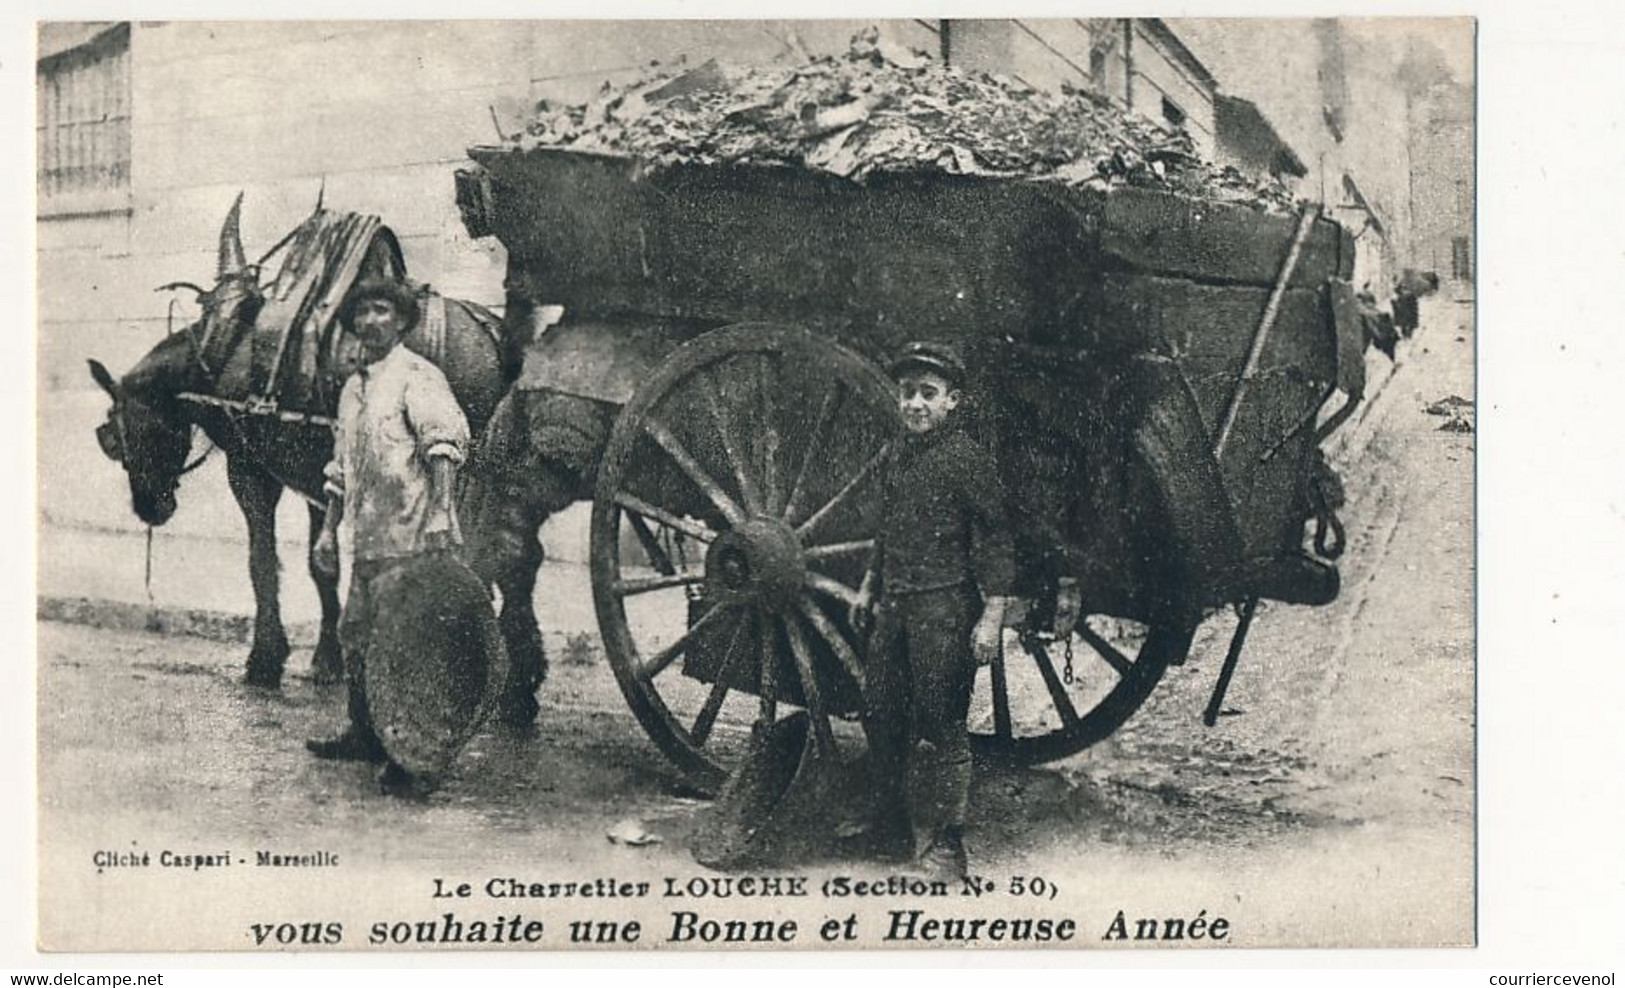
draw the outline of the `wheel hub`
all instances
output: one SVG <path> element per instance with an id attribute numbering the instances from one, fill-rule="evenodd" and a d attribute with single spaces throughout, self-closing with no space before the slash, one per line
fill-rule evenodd
<path id="1" fill-rule="evenodd" d="M 795 533 L 788 525 L 776 519 L 754 518 L 718 536 L 707 552 L 705 563 L 707 593 L 717 598 L 780 604 L 788 604 L 796 599 L 803 587 L 806 570 L 800 542 Z"/>

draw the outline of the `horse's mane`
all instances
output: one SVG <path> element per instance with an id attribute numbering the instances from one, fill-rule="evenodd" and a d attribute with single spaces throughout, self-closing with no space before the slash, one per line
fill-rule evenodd
<path id="1" fill-rule="evenodd" d="M 129 395 L 151 399 L 172 398 L 176 393 L 195 387 L 200 371 L 194 353 L 194 343 L 188 334 L 201 331 L 194 325 L 182 331 L 170 334 L 156 344 L 122 379 L 121 386 Z"/>

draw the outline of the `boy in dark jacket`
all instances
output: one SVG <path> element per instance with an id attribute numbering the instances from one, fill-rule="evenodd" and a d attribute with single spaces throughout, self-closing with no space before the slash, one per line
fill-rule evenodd
<path id="1" fill-rule="evenodd" d="M 910 777 L 937 802 L 932 838 L 920 861 L 927 871 L 950 879 L 966 872 L 963 832 L 972 771 L 966 718 L 977 665 L 993 660 L 1001 646 L 1003 622 L 1014 576 L 1013 550 L 996 465 L 991 455 L 960 428 L 955 412 L 962 400 L 963 362 L 954 349 L 940 343 L 910 343 L 891 367 L 907 432 L 884 472 L 882 528 L 853 618 L 860 627 L 878 591 L 868 658 L 865 722 L 875 780 L 877 851 L 894 861 L 913 858 L 915 839 L 908 797 Z"/>

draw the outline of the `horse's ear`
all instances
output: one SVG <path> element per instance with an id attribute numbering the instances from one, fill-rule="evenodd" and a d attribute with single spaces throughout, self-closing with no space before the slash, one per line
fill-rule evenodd
<path id="1" fill-rule="evenodd" d="M 240 228 L 240 216 L 244 193 L 240 191 L 233 204 L 222 226 L 218 250 L 218 261 L 217 280 L 223 280 L 241 273 L 248 266 L 241 241 Z"/>
<path id="2" fill-rule="evenodd" d="M 105 366 L 97 360 L 89 358 L 88 363 L 91 375 L 97 384 L 101 387 L 115 400 L 119 399 L 119 386 Z"/>

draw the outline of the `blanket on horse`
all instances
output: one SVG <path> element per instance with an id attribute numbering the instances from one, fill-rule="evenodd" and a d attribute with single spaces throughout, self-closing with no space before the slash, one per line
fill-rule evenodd
<path id="1" fill-rule="evenodd" d="M 339 311 L 353 284 L 363 276 L 405 278 L 406 270 L 397 239 L 377 216 L 317 209 L 276 248 L 282 254 L 280 267 L 265 292 L 265 301 L 252 329 L 251 391 L 257 399 L 282 406 L 332 410 L 343 375 L 335 375 Z"/>
<path id="2" fill-rule="evenodd" d="M 265 291 L 265 300 L 252 329 L 252 392 L 256 400 L 272 406 L 332 412 L 343 380 L 354 366 L 339 315 L 350 290 L 361 278 L 378 277 L 406 280 L 406 268 L 397 237 L 377 216 L 317 209 L 277 249 L 282 255 L 278 272 Z M 462 305 L 468 318 L 498 340 L 501 326 L 484 310 L 446 299 L 420 284 L 421 322 L 415 334 L 421 339 L 423 354 L 438 365 L 444 360 L 448 326 L 447 305 Z"/>

